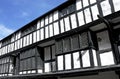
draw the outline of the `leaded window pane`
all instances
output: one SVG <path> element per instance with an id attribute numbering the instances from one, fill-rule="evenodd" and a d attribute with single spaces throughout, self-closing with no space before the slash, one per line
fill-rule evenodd
<path id="1" fill-rule="evenodd" d="M 77 27 L 77 23 L 76 16 L 77 15 L 73 14 L 69 17 L 71 17 L 71 21 L 72 29 L 73 29 Z"/>
<path id="2" fill-rule="evenodd" d="M 51 13 L 49 16 L 49 23 L 53 22 L 53 18 Z"/>
<path id="3" fill-rule="evenodd" d="M 74 35 L 74 37 L 73 35 L 71 40 L 72 42 L 71 46 L 72 50 L 78 49 L 79 47 L 79 39 L 78 35 Z"/>
<path id="4" fill-rule="evenodd" d="M 83 48 L 88 47 L 88 36 L 87 32 L 83 32 L 85 33 L 80 34 L 80 48 Z"/>
<path id="5" fill-rule="evenodd" d="M 111 7 L 109 1 L 110 0 L 106 0 L 102 2 L 101 3 L 102 10 L 103 12 L 104 17 L 105 16 L 109 14 L 111 14 Z"/>
<path id="6" fill-rule="evenodd" d="M 59 54 L 63 52 L 63 45 L 62 41 L 57 41 L 56 46 L 56 53 Z"/>
<path id="7" fill-rule="evenodd" d="M 46 16 L 45 19 L 45 25 L 49 24 L 48 23 L 48 16 Z"/>
<path id="8" fill-rule="evenodd" d="M 38 21 L 37 24 L 37 29 L 41 28 L 40 27 L 40 21 Z"/>
<path id="9" fill-rule="evenodd" d="M 54 25 L 54 35 L 55 35 L 59 34 L 59 27 L 58 22 L 55 22 Z"/>
<path id="10" fill-rule="evenodd" d="M 51 64 L 49 63 L 45 63 L 45 72 L 50 72 L 51 70 Z"/>
<path id="11" fill-rule="evenodd" d="M 115 64 L 114 60 L 113 53 L 114 52 L 110 51 L 108 52 L 107 52 L 100 54 L 100 58 L 101 64 L 102 66 L 113 65 Z"/>
<path id="12" fill-rule="evenodd" d="M 96 0 L 90 0 L 90 4 L 96 3 Z"/>
<path id="13" fill-rule="evenodd" d="M 78 10 L 82 9 L 82 7 L 81 0 L 76 0 L 76 9 Z"/>
<path id="14" fill-rule="evenodd" d="M 88 0 L 82 0 L 83 2 L 83 7 L 85 7 L 89 5 L 89 4 Z"/>
<path id="15" fill-rule="evenodd" d="M 92 21 L 91 16 L 90 9 L 88 8 L 84 10 L 86 23 L 88 23 Z"/>
<path id="16" fill-rule="evenodd" d="M 71 54 L 66 54 L 65 57 L 65 69 L 68 70 L 66 69 L 71 69 Z"/>
<path id="17" fill-rule="evenodd" d="M 51 25 L 53 24 L 49 25 L 49 31 L 50 37 L 53 36 L 53 25 Z"/>
<path id="18" fill-rule="evenodd" d="M 51 47 L 52 51 L 52 59 L 55 59 L 55 53 L 56 55 L 55 49 L 55 45 L 54 45 Z"/>
<path id="19" fill-rule="evenodd" d="M 89 50 L 83 50 L 85 51 L 81 51 L 82 59 L 83 67 L 90 67 L 90 59 Z"/>
<path id="20" fill-rule="evenodd" d="M 44 47 L 45 59 L 46 60 L 50 60 L 51 58 L 51 54 L 50 47 L 46 47 L 45 49 Z"/>
<path id="21" fill-rule="evenodd" d="M 66 52 L 70 51 L 70 38 L 65 38 L 63 43 L 64 45 L 63 44 L 64 48 L 63 46 L 63 51 Z"/>
<path id="22" fill-rule="evenodd" d="M 55 11 L 54 14 L 54 21 L 58 19 L 58 11 Z"/>
<path id="23" fill-rule="evenodd" d="M 113 4 L 114 4 L 115 11 L 119 11 L 120 9 L 120 0 L 113 0 Z"/>
<path id="24" fill-rule="evenodd" d="M 46 26 L 45 29 L 45 38 L 48 38 L 49 36 L 48 26 Z"/>
<path id="25" fill-rule="evenodd" d="M 80 57 L 79 52 L 75 52 L 74 54 L 73 52 L 73 67 L 76 68 L 80 68 Z"/>
<path id="26" fill-rule="evenodd" d="M 84 18 L 82 10 L 80 13 L 79 11 L 77 15 L 78 19 L 79 25 L 80 26 L 85 24 Z"/>
<path id="27" fill-rule="evenodd" d="M 98 9 L 97 5 L 95 5 L 91 7 L 93 19 L 94 20 L 98 19 L 97 15 L 99 15 Z"/>
<path id="28" fill-rule="evenodd" d="M 42 19 L 41 22 L 41 27 L 45 26 L 44 25 L 44 19 Z"/>
<path id="29" fill-rule="evenodd" d="M 41 29 L 40 30 L 40 37 L 42 41 L 44 38 L 44 28 L 43 28 Z"/>
<path id="30" fill-rule="evenodd" d="M 58 70 L 63 70 L 63 65 L 64 67 L 63 62 L 63 55 L 57 57 L 57 62 Z"/>
<path id="31" fill-rule="evenodd" d="M 65 17 L 64 19 L 65 23 L 65 31 L 71 30 L 70 29 L 70 24 L 69 17 Z"/>
<path id="32" fill-rule="evenodd" d="M 60 21 L 60 25 L 61 33 L 63 33 L 65 31 L 64 26 L 64 22 L 62 18 Z"/>

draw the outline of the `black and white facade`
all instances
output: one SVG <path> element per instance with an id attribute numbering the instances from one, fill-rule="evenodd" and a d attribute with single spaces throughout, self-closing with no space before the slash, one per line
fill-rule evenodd
<path id="1" fill-rule="evenodd" d="M 21 28 L 12 34 L 5 38 L 0 41 L 0 79 L 120 79 L 120 0 L 69 0 L 64 3 L 45 14 L 39 17 L 30 23 Z"/>

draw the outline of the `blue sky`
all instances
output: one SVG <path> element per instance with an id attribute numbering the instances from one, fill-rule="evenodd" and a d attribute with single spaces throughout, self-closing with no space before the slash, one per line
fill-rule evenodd
<path id="1" fill-rule="evenodd" d="M 18 29 L 27 24 L 41 15 L 45 13 L 59 5 L 64 2 L 68 0 L 0 0 L 0 39 L 1 39 L 7 36 Z"/>

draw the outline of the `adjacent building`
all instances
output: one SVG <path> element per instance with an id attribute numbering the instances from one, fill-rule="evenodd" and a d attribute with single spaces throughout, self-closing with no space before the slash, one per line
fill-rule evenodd
<path id="1" fill-rule="evenodd" d="M 0 79 L 120 79 L 120 43 L 120 0 L 69 0 L 64 3 L 45 14 L 39 17 L 33 21 L 24 26 L 5 38 L 0 41 Z"/>

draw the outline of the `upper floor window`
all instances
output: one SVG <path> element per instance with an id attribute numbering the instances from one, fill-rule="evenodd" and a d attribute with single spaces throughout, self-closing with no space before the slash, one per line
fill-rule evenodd
<path id="1" fill-rule="evenodd" d="M 60 13 L 60 17 L 62 17 L 71 13 L 75 11 L 75 4 L 73 4 L 69 6 L 68 7 L 61 10 Z"/>

